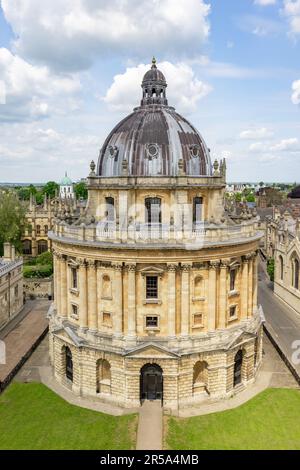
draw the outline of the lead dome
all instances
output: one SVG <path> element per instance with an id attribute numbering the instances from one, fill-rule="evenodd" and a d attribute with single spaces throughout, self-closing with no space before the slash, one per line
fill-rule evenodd
<path id="1" fill-rule="evenodd" d="M 178 176 L 181 167 L 187 176 L 211 176 L 212 168 L 209 151 L 201 135 L 189 121 L 176 112 L 174 108 L 169 106 L 166 94 L 167 83 L 163 73 L 157 68 L 155 59 L 153 59 L 151 68 L 144 76 L 142 83 L 143 94 L 140 106 L 134 109 L 134 111 L 119 123 L 115 127 L 108 136 L 100 152 L 97 169 L 97 175 L 104 177 L 122 176 L 122 170 L 125 165 L 128 169 L 128 176 Z"/>

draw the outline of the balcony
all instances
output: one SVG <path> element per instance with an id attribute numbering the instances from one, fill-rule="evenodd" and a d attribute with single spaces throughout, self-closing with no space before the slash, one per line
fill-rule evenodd
<path id="1" fill-rule="evenodd" d="M 65 239 L 65 241 L 80 241 L 86 244 L 97 244 L 102 242 L 106 244 L 151 245 L 171 245 L 188 247 L 198 249 L 205 246 L 209 246 L 219 244 L 226 244 L 233 241 L 236 243 L 242 243 L 250 239 L 261 239 L 262 233 L 258 231 L 258 223 L 257 219 L 252 219 L 237 225 L 215 224 L 203 223 L 182 227 L 174 225 L 160 224 L 146 224 L 140 223 L 130 224 L 124 227 L 114 222 L 104 221 L 88 225 L 82 224 L 79 226 L 69 225 L 64 222 L 55 222 L 53 232 L 49 232 L 49 239 Z"/>

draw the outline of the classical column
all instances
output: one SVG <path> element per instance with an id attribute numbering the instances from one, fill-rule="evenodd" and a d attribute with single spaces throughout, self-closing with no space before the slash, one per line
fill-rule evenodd
<path id="1" fill-rule="evenodd" d="M 115 312 L 114 331 L 116 335 L 122 335 L 123 331 L 123 268 L 121 262 L 120 264 L 116 263 L 113 266 L 115 273 L 114 285 L 115 287 L 114 291 L 115 305 Z"/>
<path id="2" fill-rule="evenodd" d="M 56 251 L 53 250 L 52 252 L 53 256 L 53 286 L 54 300 L 54 304 L 56 311 L 57 309 L 57 275 L 58 271 L 57 262 L 57 256 Z"/>
<path id="3" fill-rule="evenodd" d="M 128 302 L 128 336 L 136 336 L 136 266 L 137 265 L 133 264 L 128 265 Z"/>
<path id="4" fill-rule="evenodd" d="M 191 265 L 187 264 L 183 264 L 181 267 L 182 272 L 181 275 L 181 335 L 186 336 L 189 334 L 190 312 L 190 273 Z"/>
<path id="5" fill-rule="evenodd" d="M 247 318 L 248 314 L 248 265 L 249 261 L 248 260 L 248 256 L 242 258 L 242 269 L 241 290 L 241 319 L 243 319 Z"/>
<path id="6" fill-rule="evenodd" d="M 54 275 L 55 275 L 56 293 L 56 307 L 58 316 L 62 315 L 61 314 L 61 293 L 60 289 L 61 279 L 61 267 L 60 260 L 61 256 L 60 254 L 56 252 L 55 259 L 56 257 L 56 271 Z"/>
<path id="7" fill-rule="evenodd" d="M 102 293 L 102 277 L 103 275 L 101 263 L 96 264 L 96 269 L 97 289 L 97 329 L 100 330 L 102 325 L 101 323 L 101 319 L 103 310 Z"/>
<path id="8" fill-rule="evenodd" d="M 168 336 L 176 336 L 176 274 L 177 264 L 168 264 L 167 268 L 168 270 Z"/>
<path id="9" fill-rule="evenodd" d="M 60 260 L 61 271 L 60 286 L 61 309 L 61 317 L 66 319 L 68 315 L 67 310 L 67 264 L 66 257 L 62 256 Z"/>
<path id="10" fill-rule="evenodd" d="M 254 258 L 253 254 L 252 254 L 249 260 L 248 273 L 248 317 L 252 317 L 253 313 L 253 262 Z"/>
<path id="11" fill-rule="evenodd" d="M 87 274 L 86 263 L 84 259 L 78 259 L 79 269 L 79 320 L 80 328 L 84 329 L 88 329 L 88 320 L 87 297 Z"/>
<path id="12" fill-rule="evenodd" d="M 88 327 L 93 331 L 97 331 L 97 293 L 96 270 L 96 262 L 93 260 L 88 260 L 88 283 L 87 281 L 88 288 Z"/>
<path id="13" fill-rule="evenodd" d="M 211 261 L 209 267 L 208 291 L 208 331 L 213 331 L 216 327 L 216 316 L 217 310 L 216 312 L 217 302 L 216 296 L 217 290 L 217 270 L 220 264 L 219 261 Z"/>
<path id="14" fill-rule="evenodd" d="M 256 310 L 257 308 L 258 298 L 257 300 L 258 294 L 258 254 L 256 253 L 254 258 L 253 261 L 253 309 Z"/>
<path id="15" fill-rule="evenodd" d="M 218 324 L 218 328 L 223 329 L 226 327 L 227 313 L 227 299 L 228 295 L 227 288 L 227 280 L 228 268 L 230 261 L 225 259 L 221 261 L 220 269 L 219 288 L 219 305 Z"/>

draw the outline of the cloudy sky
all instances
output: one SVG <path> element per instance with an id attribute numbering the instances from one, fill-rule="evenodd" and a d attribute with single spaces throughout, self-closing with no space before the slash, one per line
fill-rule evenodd
<path id="1" fill-rule="evenodd" d="M 167 78 L 169 103 L 190 120 L 201 132 L 214 157 L 226 157 L 228 161 L 228 179 L 232 181 L 300 181 L 300 0 L 22 0 L 0 0 L 0 181 L 28 182 L 59 181 L 66 170 L 74 180 L 87 176 L 90 161 L 96 158 L 108 131 L 139 103 L 141 93 L 140 82 L 154 54 L 157 58 L 159 66 Z"/>

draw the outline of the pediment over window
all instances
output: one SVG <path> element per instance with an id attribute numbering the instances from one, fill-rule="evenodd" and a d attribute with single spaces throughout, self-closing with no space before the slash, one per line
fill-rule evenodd
<path id="1" fill-rule="evenodd" d="M 140 271 L 141 274 L 144 275 L 154 275 L 163 276 L 164 272 L 164 270 L 163 269 L 156 266 L 147 266 L 149 267 L 142 268 Z"/>
<path id="2" fill-rule="evenodd" d="M 177 358 L 180 356 L 179 355 L 159 345 L 157 345 L 153 343 L 147 343 L 126 353 L 125 356 L 129 357 L 142 358 L 148 359 L 155 358 L 167 359 L 168 358 Z"/>

